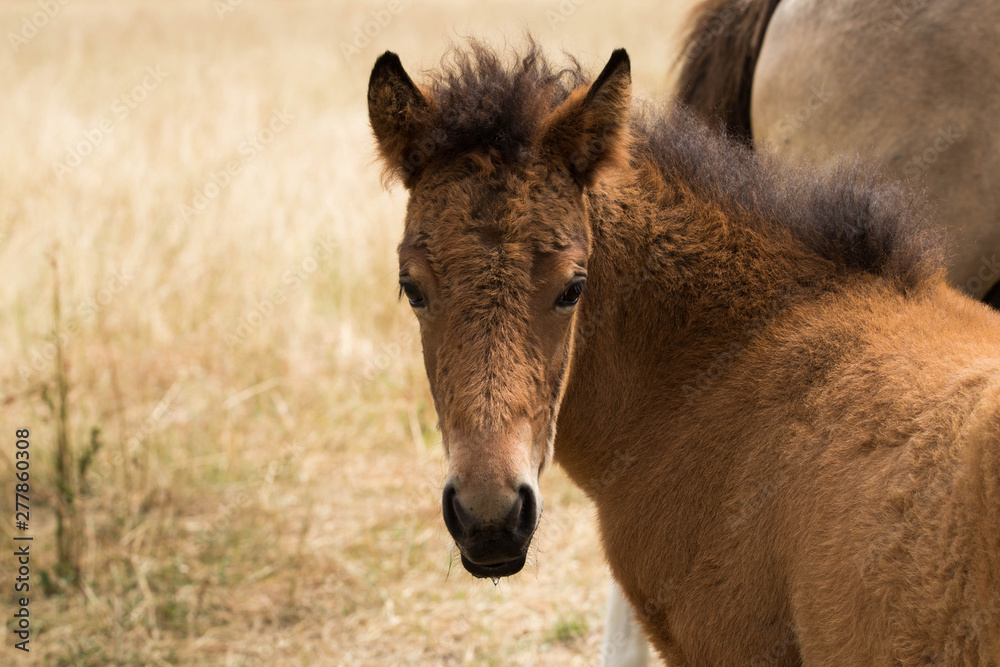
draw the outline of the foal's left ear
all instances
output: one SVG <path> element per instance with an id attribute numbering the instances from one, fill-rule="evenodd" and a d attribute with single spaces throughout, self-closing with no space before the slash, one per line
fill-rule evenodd
<path id="1" fill-rule="evenodd" d="M 387 51 L 376 60 L 369 80 L 368 97 L 369 118 L 387 174 L 400 178 L 410 188 L 416 171 L 424 162 L 417 149 L 429 105 L 428 100 L 412 81 L 404 69 L 398 56 L 394 53 Z"/>
<path id="2" fill-rule="evenodd" d="M 546 122 L 541 143 L 542 159 L 553 166 L 566 168 L 582 188 L 592 186 L 602 169 L 615 164 L 624 164 L 627 160 L 628 127 L 631 98 L 630 61 L 625 49 L 616 49 L 599 76 L 588 89 L 579 88 L 554 110 Z"/>

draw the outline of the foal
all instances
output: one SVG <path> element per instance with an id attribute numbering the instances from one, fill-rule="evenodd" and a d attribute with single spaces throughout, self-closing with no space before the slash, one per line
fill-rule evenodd
<path id="1" fill-rule="evenodd" d="M 392 52 L 378 58 L 368 86 L 369 115 L 388 178 L 399 178 L 411 192 L 399 254 L 401 290 L 416 313 L 449 468 L 443 495 L 443 516 L 470 574 L 494 579 L 521 571 L 541 509 L 537 476 L 555 459 L 597 505 L 601 535 L 611 569 L 656 647 L 671 665 L 818 665 L 996 663 L 1000 658 L 1000 460 L 997 435 L 1000 417 L 1000 316 L 947 286 L 935 245 L 922 234 L 904 196 L 858 175 L 820 179 L 790 173 L 706 132 L 682 110 L 663 118 L 632 110 L 629 57 L 619 49 L 590 86 L 577 69 L 553 70 L 534 46 L 512 68 L 475 42 L 421 88 L 415 85 Z"/>

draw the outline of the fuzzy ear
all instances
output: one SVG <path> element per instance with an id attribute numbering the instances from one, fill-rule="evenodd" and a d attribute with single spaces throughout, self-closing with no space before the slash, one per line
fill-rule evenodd
<path id="1" fill-rule="evenodd" d="M 368 99 L 369 118 L 387 174 L 398 177 L 410 188 L 416 169 L 423 161 L 414 157 L 422 132 L 424 118 L 430 105 L 428 100 L 412 81 L 404 69 L 398 56 L 394 53 L 387 51 L 376 60 L 369 80 Z"/>
<path id="2" fill-rule="evenodd" d="M 625 49 L 616 49 L 599 76 L 588 89 L 581 88 L 575 91 L 553 111 L 546 123 L 541 145 L 542 159 L 554 166 L 566 168 L 582 188 L 592 186 L 602 168 L 615 164 L 620 164 L 627 160 L 628 125 L 631 96 L 630 61 Z"/>

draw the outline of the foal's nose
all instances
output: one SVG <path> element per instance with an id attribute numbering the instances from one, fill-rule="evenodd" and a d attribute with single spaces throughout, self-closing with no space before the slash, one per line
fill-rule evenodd
<path id="1" fill-rule="evenodd" d="M 533 487 L 525 483 L 507 490 L 462 489 L 454 479 L 449 479 L 444 488 L 442 503 L 444 521 L 460 550 L 464 566 L 473 574 L 479 576 L 505 576 L 520 570 L 538 520 L 539 510 L 539 498 Z"/>
<path id="2" fill-rule="evenodd" d="M 476 532 L 486 530 L 498 530 L 508 533 L 513 537 L 527 538 L 532 534 L 537 520 L 537 505 L 533 489 L 528 484 L 521 484 L 511 499 L 499 497 L 485 499 L 481 497 L 477 498 L 480 502 L 467 506 L 462 503 L 455 482 L 450 480 L 445 485 L 442 502 L 445 523 L 452 536 L 457 540 L 461 540 Z"/>

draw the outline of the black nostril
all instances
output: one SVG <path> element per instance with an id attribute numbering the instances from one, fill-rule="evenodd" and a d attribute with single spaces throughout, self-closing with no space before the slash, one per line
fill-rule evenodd
<path id="1" fill-rule="evenodd" d="M 463 511 L 457 498 L 457 491 L 453 482 L 447 482 L 444 488 L 442 500 L 442 509 L 444 521 L 449 532 L 456 540 L 463 538 L 466 532 L 461 519 Z"/>
<path id="2" fill-rule="evenodd" d="M 518 502 L 520 509 L 514 533 L 520 538 L 525 539 L 531 536 L 536 526 L 537 518 L 537 502 L 535 493 L 531 487 L 524 483 L 519 489 L 519 498 Z"/>

